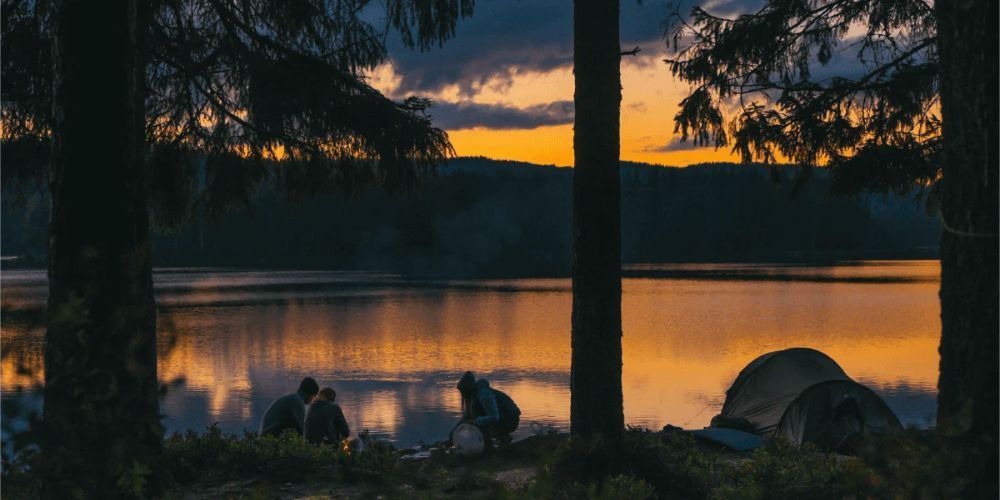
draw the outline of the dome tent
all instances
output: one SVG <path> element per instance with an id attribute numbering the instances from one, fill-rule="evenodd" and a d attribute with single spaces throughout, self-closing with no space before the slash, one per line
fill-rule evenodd
<path id="1" fill-rule="evenodd" d="M 712 426 L 744 428 L 764 437 L 780 436 L 795 444 L 813 443 L 823 448 L 836 449 L 860 433 L 882 434 L 901 427 L 897 418 L 880 397 L 866 387 L 854 381 L 828 356 L 816 350 L 807 348 L 792 348 L 765 354 L 755 359 L 742 370 L 726 393 L 726 399 L 721 413 L 713 419 Z"/>

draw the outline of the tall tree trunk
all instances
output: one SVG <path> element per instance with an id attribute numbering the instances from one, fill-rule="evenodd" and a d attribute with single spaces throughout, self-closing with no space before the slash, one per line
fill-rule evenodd
<path id="1" fill-rule="evenodd" d="M 47 482 L 45 496 L 103 498 L 140 494 L 160 453 L 162 429 L 159 418 L 156 366 L 155 317 L 151 272 L 148 220 L 144 194 L 144 69 L 140 47 L 146 10 L 142 1 L 116 0 L 101 1 L 63 0 L 54 2 L 54 122 L 51 179 L 52 208 L 50 229 L 48 323 L 45 352 L 45 390 L 42 450 Z"/>
<path id="2" fill-rule="evenodd" d="M 938 410 L 938 429 L 959 441 L 970 457 L 967 467 L 972 482 L 968 497 L 997 497 L 998 406 L 998 301 L 998 258 L 998 130 L 998 43 L 997 32 L 998 4 L 996 0 L 953 1 L 939 0 L 935 4 L 937 10 L 944 154 L 941 185 L 942 214 L 945 224 L 941 246 L 941 310 L 942 328 Z"/>
<path id="3" fill-rule="evenodd" d="M 620 434 L 624 426 L 621 377 L 622 373 L 620 193 L 619 161 L 620 147 L 620 79 L 619 4 L 618 0 L 574 0 L 574 17 L 575 131 L 574 136 L 575 164 L 573 182 L 574 203 L 573 218 L 574 253 L 573 282 L 571 395 L 571 432 L 578 435 L 599 434 L 614 438 Z"/>

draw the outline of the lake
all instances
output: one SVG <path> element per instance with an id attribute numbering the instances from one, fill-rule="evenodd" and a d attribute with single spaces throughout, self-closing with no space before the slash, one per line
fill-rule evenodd
<path id="1" fill-rule="evenodd" d="M 463 370 L 472 370 L 512 396 L 523 411 L 518 437 L 549 429 L 568 430 L 571 292 L 569 279 L 428 280 L 374 272 L 286 271 L 248 271 L 213 269 L 158 269 L 155 273 L 159 318 L 159 374 L 162 383 L 175 382 L 160 404 L 167 430 L 202 429 L 215 422 L 226 431 L 256 430 L 270 400 L 295 390 L 301 377 L 310 376 L 335 389 L 353 432 L 365 429 L 403 445 L 442 440 L 459 416 L 459 398 L 454 386 Z M 732 264 L 629 265 L 623 284 L 623 386 L 626 423 L 658 429 L 667 423 L 688 428 L 704 427 L 722 406 L 725 391 L 742 367 L 761 353 L 796 346 L 814 347 L 833 357 L 851 377 L 879 393 L 905 424 L 926 427 L 934 424 L 940 326 L 938 261 L 870 261 L 831 266 Z M 2 328 L 2 398 L 32 399 L 33 388 L 43 380 L 43 333 L 6 313 Z M 4 311 L 36 309 L 45 302 L 46 288 L 44 271 L 4 271 L 1 281 Z"/>

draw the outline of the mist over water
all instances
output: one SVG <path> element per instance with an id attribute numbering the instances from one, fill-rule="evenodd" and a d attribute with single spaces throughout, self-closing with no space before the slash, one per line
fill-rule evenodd
<path id="1" fill-rule="evenodd" d="M 472 370 L 512 396 L 523 411 L 518 437 L 547 428 L 568 429 L 569 409 L 570 327 L 570 279 L 420 280 L 382 273 L 237 271 L 217 269 L 159 269 L 156 273 L 160 339 L 159 371 L 162 384 L 182 380 L 160 403 L 168 433 L 217 423 L 226 431 L 256 430 L 263 412 L 272 399 L 295 390 L 301 377 L 314 376 L 322 386 L 333 386 L 353 432 L 366 429 L 404 445 L 443 439 L 460 414 L 456 382 L 463 370 Z M 839 266 L 799 266 L 707 264 L 629 266 L 623 285 L 623 381 L 626 422 L 656 429 L 668 423 L 689 428 L 704 427 L 722 406 L 725 390 L 742 367 L 763 352 L 795 346 L 813 347 L 830 355 L 853 377 L 881 395 L 905 425 L 928 426 L 934 424 L 940 326 L 936 261 L 858 262 Z M 43 380 L 43 333 L 18 320 L 18 312 L 39 308 L 45 301 L 45 276 L 43 271 L 5 271 L 3 275 L 2 391 L 7 402 Z"/>

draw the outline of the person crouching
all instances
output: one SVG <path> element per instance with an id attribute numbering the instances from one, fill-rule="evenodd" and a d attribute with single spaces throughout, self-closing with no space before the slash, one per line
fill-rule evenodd
<path id="1" fill-rule="evenodd" d="M 337 393 L 331 388 L 323 388 L 317 395 L 315 399 L 309 406 L 306 413 L 304 426 L 305 430 L 304 436 L 307 441 L 314 444 L 338 444 L 350 435 L 349 427 L 341 409 L 335 402 Z"/>
<path id="2" fill-rule="evenodd" d="M 486 379 L 476 379 L 472 371 L 467 371 L 461 378 L 457 385 L 462 398 L 462 415 L 463 421 L 472 421 L 482 432 L 488 449 L 493 439 L 497 440 L 505 445 L 511 441 L 511 435 L 517 428 L 519 424 L 520 410 L 511 398 L 502 391 L 492 388 Z"/>
<path id="3" fill-rule="evenodd" d="M 296 393 L 288 394 L 274 401 L 266 410 L 262 418 L 259 435 L 266 435 L 279 436 L 285 431 L 290 430 L 300 436 L 303 434 L 303 425 L 305 408 L 313 399 L 319 390 L 319 385 L 313 378 L 307 377 L 302 380 Z"/>

